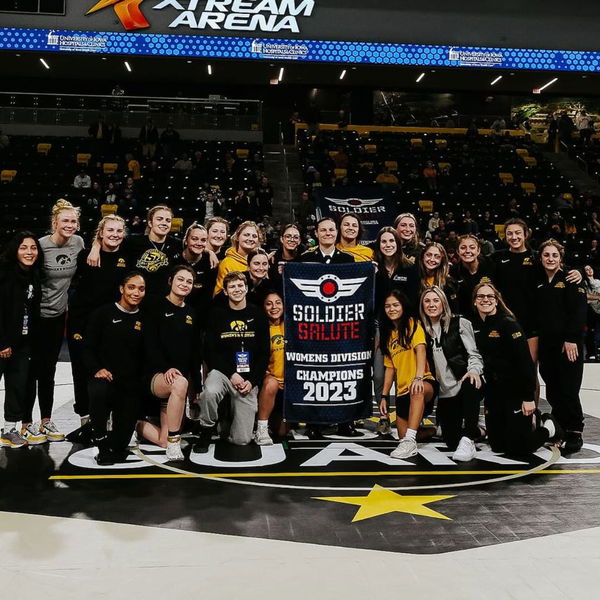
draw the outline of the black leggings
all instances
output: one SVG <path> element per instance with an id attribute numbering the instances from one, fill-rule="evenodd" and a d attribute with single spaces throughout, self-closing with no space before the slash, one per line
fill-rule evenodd
<path id="1" fill-rule="evenodd" d="M 89 415 L 88 378 L 88 373 L 83 360 L 83 335 L 85 332 L 85 324 L 80 321 L 75 323 L 72 319 L 67 319 L 67 338 L 73 379 L 74 393 L 74 409 L 77 414 L 82 417 Z"/>
<path id="2" fill-rule="evenodd" d="M 41 419 L 50 419 L 52 415 L 56 366 L 64 336 L 65 320 L 65 314 L 55 317 L 44 317 L 40 319 L 38 330 L 34 340 L 31 365 L 28 380 L 25 411 L 23 421 L 29 424 L 33 419 L 33 409 L 37 392 L 40 409 Z"/>
<path id="3" fill-rule="evenodd" d="M 126 449 L 136 425 L 139 408 L 139 385 L 123 385 L 98 378 L 88 380 L 88 389 L 90 404 L 90 415 L 94 436 L 98 439 L 104 439 L 107 435 L 107 420 L 112 411 L 112 431 L 104 446 L 118 452 Z"/>
<path id="4" fill-rule="evenodd" d="M 438 398 L 437 411 L 437 420 L 442 430 L 442 438 L 450 450 L 455 450 L 463 435 L 473 440 L 481 436 L 478 424 L 480 405 L 483 395 L 482 389 L 478 389 L 468 380 L 464 380 L 456 397 Z"/>
<path id="5" fill-rule="evenodd" d="M 4 415 L 5 421 L 12 422 L 22 421 L 24 416 L 27 399 L 26 393 L 27 387 L 27 382 L 31 359 L 31 351 L 29 347 L 13 349 L 12 356 L 7 359 L 0 359 L 0 379 L 4 373 L 5 387 Z"/>
<path id="6" fill-rule="evenodd" d="M 515 399 L 514 389 L 487 384 L 485 394 L 485 407 L 487 432 L 489 443 L 493 451 L 514 456 L 526 456 L 535 451 L 549 440 L 549 431 L 534 421 L 533 415 L 524 416 L 521 410 L 522 399 Z M 530 399 L 533 400 L 533 392 Z"/>

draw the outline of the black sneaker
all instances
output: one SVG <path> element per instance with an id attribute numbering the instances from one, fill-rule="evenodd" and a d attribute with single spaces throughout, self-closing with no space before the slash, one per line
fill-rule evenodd
<path id="1" fill-rule="evenodd" d="M 200 432 L 199 440 L 193 445 L 192 452 L 194 453 L 203 454 L 208 452 L 212 439 L 213 428 L 202 428 Z"/>
<path id="2" fill-rule="evenodd" d="M 113 454 L 110 450 L 102 449 L 101 448 L 95 458 L 96 463 L 100 466 L 110 466 L 115 464 L 115 458 Z"/>
<path id="3" fill-rule="evenodd" d="M 355 428 L 353 423 L 341 423 L 343 424 L 338 424 L 337 429 L 337 435 L 345 437 L 360 437 L 363 435 Z"/>
<path id="4" fill-rule="evenodd" d="M 89 421 L 79 428 L 67 434 L 66 439 L 70 442 L 74 444 L 80 444 L 88 447 L 94 445 L 93 433 L 92 429 L 92 425 L 91 421 Z"/>
<path id="5" fill-rule="evenodd" d="M 578 453 L 581 449 L 583 444 L 583 440 L 581 432 L 567 431 L 564 439 L 564 443 L 562 447 L 565 454 Z"/>
<path id="6" fill-rule="evenodd" d="M 305 435 L 311 440 L 320 440 L 324 437 L 320 426 L 309 425 L 305 431 Z"/>
<path id="7" fill-rule="evenodd" d="M 548 441 L 551 443 L 555 443 L 565 439 L 565 433 L 563 429 L 556 419 L 552 414 L 548 413 L 541 414 L 541 422 L 543 426 L 547 421 L 551 421 L 554 425 L 555 433 L 553 436 L 550 436 Z"/>

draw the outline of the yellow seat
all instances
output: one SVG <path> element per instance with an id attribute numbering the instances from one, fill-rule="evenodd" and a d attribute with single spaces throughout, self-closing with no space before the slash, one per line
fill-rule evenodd
<path id="1" fill-rule="evenodd" d="M 49 143 L 38 143 L 37 146 L 37 151 L 38 153 L 47 155 L 53 144 Z"/>
<path id="2" fill-rule="evenodd" d="M 116 214 L 117 212 L 117 208 L 118 208 L 116 204 L 102 204 L 100 208 L 101 208 L 101 213 L 102 217 L 104 217 L 111 214 Z"/>
<path id="3" fill-rule="evenodd" d="M 171 232 L 173 232 L 177 233 L 182 231 L 183 227 L 183 219 L 179 217 L 173 217 L 171 223 Z"/>
<path id="4" fill-rule="evenodd" d="M 451 163 L 447 162 L 438 162 L 438 168 L 440 169 L 451 168 Z"/>
<path id="5" fill-rule="evenodd" d="M 522 156 L 523 159 L 526 165 L 530 167 L 534 167 L 537 166 L 537 161 L 535 157 L 526 156 Z"/>
<path id="6" fill-rule="evenodd" d="M 572 194 L 567 192 L 568 193 L 565 193 L 561 194 L 562 198 L 566 201 L 571 205 L 573 204 L 573 196 Z"/>
<path id="7" fill-rule="evenodd" d="M 495 230 L 498 238 L 502 240 L 505 238 L 505 228 L 504 224 L 496 224 L 495 226 Z"/>
<path id="8" fill-rule="evenodd" d="M 534 183 L 528 182 L 522 182 L 520 185 L 523 191 L 527 194 L 531 194 L 535 193 L 536 189 L 536 187 Z"/>
<path id="9" fill-rule="evenodd" d="M 433 201 L 429 200 L 419 200 L 419 205 L 422 211 L 425 212 L 432 212 L 433 210 Z"/>
<path id="10" fill-rule="evenodd" d="M 529 154 L 527 149 L 519 148 L 518 147 L 515 151 L 517 155 L 522 156 L 520 157 L 528 156 Z"/>
<path id="11" fill-rule="evenodd" d="M 435 142 L 436 146 L 440 149 L 442 149 L 447 148 L 448 144 L 447 140 L 445 139 L 436 139 Z"/>
<path id="12" fill-rule="evenodd" d="M 5 169 L 0 172 L 0 181 L 3 182 L 12 182 L 12 181 L 15 177 L 17 173 L 17 170 L 11 170 Z"/>
<path id="13" fill-rule="evenodd" d="M 117 171 L 118 167 L 118 163 L 103 163 L 103 170 L 104 174 L 113 174 Z"/>
<path id="14" fill-rule="evenodd" d="M 219 190 L 221 189 L 219 184 L 211 184 L 210 187 L 213 190 Z"/>
<path id="15" fill-rule="evenodd" d="M 377 145 L 375 144 L 365 144 L 364 148 L 367 153 L 371 154 L 375 154 L 377 151 Z"/>
<path id="16" fill-rule="evenodd" d="M 334 170 L 334 174 L 337 179 L 339 179 L 347 176 L 347 169 L 343 168 L 335 168 Z"/>
<path id="17" fill-rule="evenodd" d="M 82 164 L 87 166 L 88 165 L 90 160 L 91 160 L 91 154 L 89 153 L 78 153 L 76 156 L 76 160 L 77 164 Z"/>
<path id="18" fill-rule="evenodd" d="M 234 152 L 236 152 L 236 156 L 241 159 L 245 159 L 249 158 L 249 150 L 247 149 L 239 148 Z"/>
<path id="19" fill-rule="evenodd" d="M 398 164 L 397 161 L 395 161 L 389 160 L 391 161 L 385 161 L 384 163 L 385 167 L 391 170 L 392 171 L 397 172 L 398 168 Z"/>
<path id="20" fill-rule="evenodd" d="M 410 141 L 412 147 L 421 147 L 423 146 L 423 142 L 422 138 L 411 138 Z"/>
<path id="21" fill-rule="evenodd" d="M 372 170 L 374 167 L 374 163 L 372 162 L 363 162 L 358 165 L 362 168 L 366 168 L 370 170 Z"/>
<path id="22" fill-rule="evenodd" d="M 512 173 L 506 172 L 500 172 L 499 174 L 499 178 L 500 178 L 503 184 L 510 184 L 514 183 L 514 178 Z"/>
<path id="23" fill-rule="evenodd" d="M 333 158 L 339 154 L 340 153 L 336 150 L 332 150 L 328 151 L 329 158 Z"/>

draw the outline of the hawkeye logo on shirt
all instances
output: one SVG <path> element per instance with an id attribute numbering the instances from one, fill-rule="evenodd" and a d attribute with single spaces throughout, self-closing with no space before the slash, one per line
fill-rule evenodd
<path id="1" fill-rule="evenodd" d="M 491 279 L 488 277 L 487 276 L 483 276 L 480 280 L 479 283 L 491 283 Z"/>
<path id="2" fill-rule="evenodd" d="M 500 333 L 496 330 L 492 330 L 488 335 L 489 338 L 500 338 Z"/>
<path id="3" fill-rule="evenodd" d="M 518 339 L 518 338 L 522 337 L 522 333 L 520 332 L 516 332 L 512 334 L 512 338 L 514 339 Z"/>
<path id="4" fill-rule="evenodd" d="M 168 258 L 164 253 L 156 249 L 150 249 L 145 251 L 136 264 L 137 268 L 143 269 L 151 273 L 158 271 L 162 267 L 168 266 Z"/>
<path id="5" fill-rule="evenodd" d="M 117 262 L 116 267 L 121 268 L 125 268 L 126 266 L 126 262 L 124 258 L 119 258 Z"/>
<path id="6" fill-rule="evenodd" d="M 246 330 L 247 326 L 245 322 L 241 321 L 233 321 L 230 323 L 230 327 L 232 331 L 241 332 Z"/>
<path id="7" fill-rule="evenodd" d="M 279 334 L 276 334 L 271 337 L 271 345 L 273 350 L 281 349 L 284 345 L 284 339 L 283 335 Z"/>
<path id="8" fill-rule="evenodd" d="M 560 289 L 566 288 L 564 282 L 559 282 L 553 287 Z"/>
<path id="9" fill-rule="evenodd" d="M 525 257 L 522 264 L 525 266 L 530 266 L 533 264 L 531 260 L 531 257 Z"/>
<path id="10" fill-rule="evenodd" d="M 185 321 L 186 325 L 193 325 L 193 320 L 191 315 L 186 315 L 186 317 Z"/>
<path id="11" fill-rule="evenodd" d="M 142 327 L 141 321 L 136 321 L 134 327 L 135 330 L 140 331 Z"/>

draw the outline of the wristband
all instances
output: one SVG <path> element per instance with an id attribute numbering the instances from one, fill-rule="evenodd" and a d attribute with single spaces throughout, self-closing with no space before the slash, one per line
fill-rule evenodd
<path id="1" fill-rule="evenodd" d="M 414 377 L 413 381 L 423 381 L 423 377 Z"/>
<path id="2" fill-rule="evenodd" d="M 390 398 L 389 394 L 382 394 L 381 396 L 381 400 L 386 400 L 384 401 L 389 402 L 389 398 Z"/>

